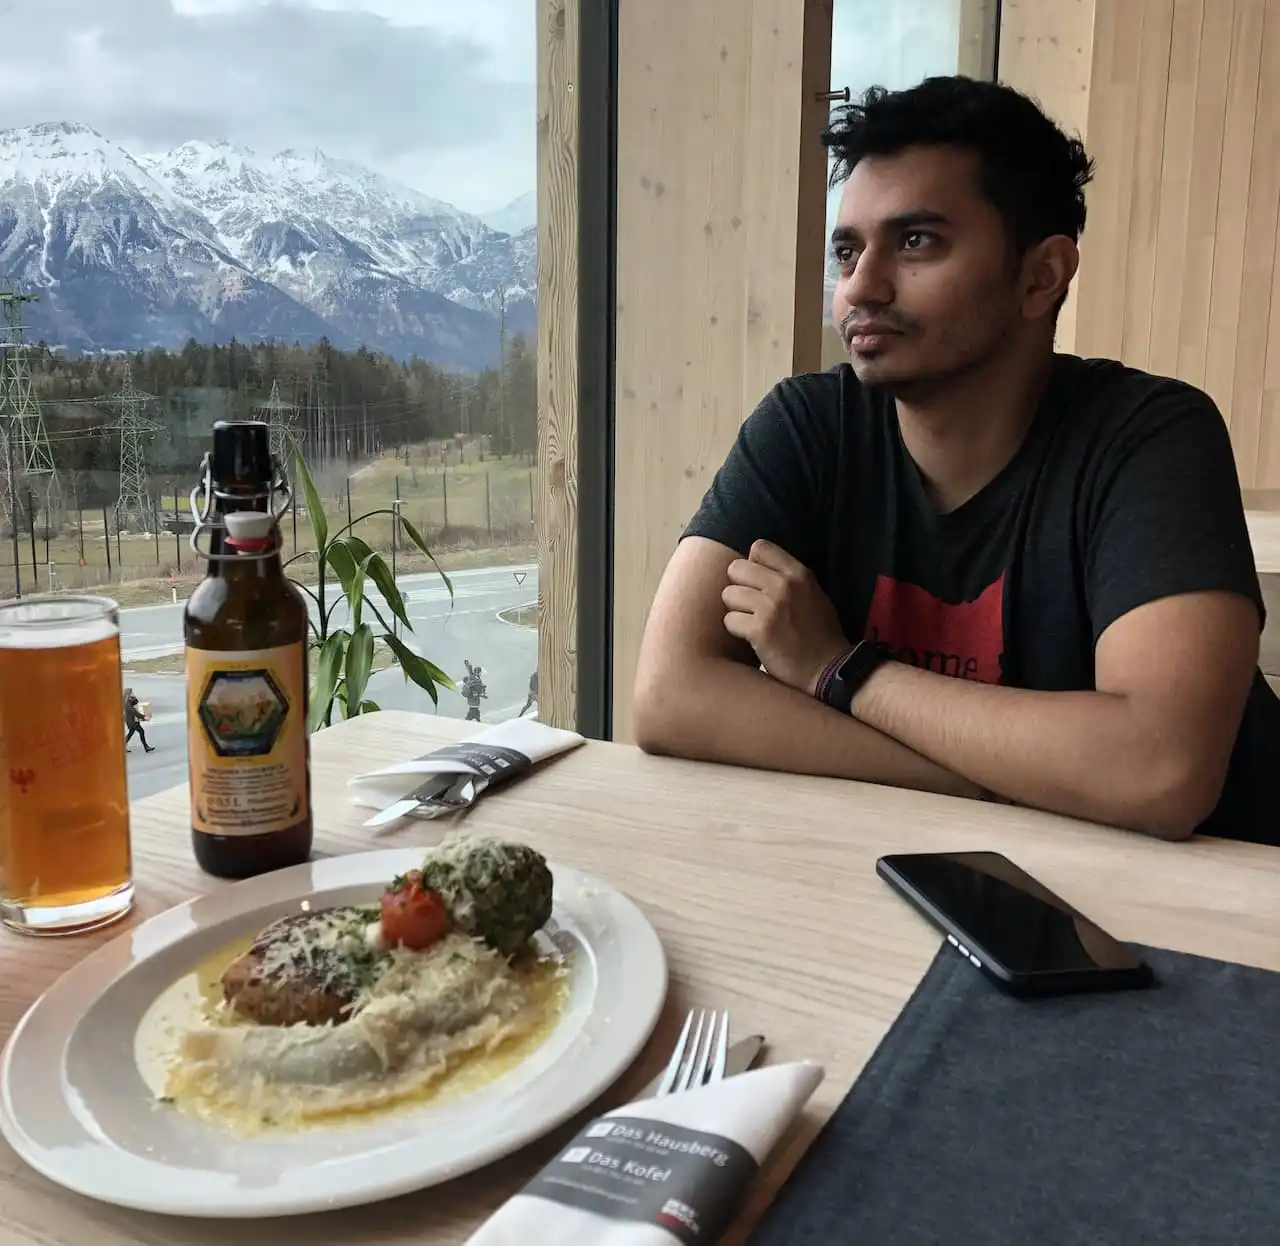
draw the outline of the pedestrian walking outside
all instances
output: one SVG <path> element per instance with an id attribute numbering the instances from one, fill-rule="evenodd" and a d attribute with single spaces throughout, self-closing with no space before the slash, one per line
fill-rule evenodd
<path id="1" fill-rule="evenodd" d="M 527 700 L 519 715 L 521 717 L 538 701 L 538 673 L 536 669 L 530 676 Z"/>
<path id="2" fill-rule="evenodd" d="M 125 742 L 127 752 L 129 742 L 135 734 L 141 739 L 146 754 L 155 751 L 154 746 L 149 745 L 142 725 L 143 719 L 141 708 L 138 697 L 131 688 L 125 688 L 124 718 L 127 731 Z"/>
<path id="3" fill-rule="evenodd" d="M 480 701 L 487 698 L 487 690 L 483 681 L 483 669 L 478 665 L 473 666 L 468 660 L 463 659 L 468 673 L 462 684 L 462 694 L 468 705 L 466 721 L 481 721 L 480 712 Z"/>

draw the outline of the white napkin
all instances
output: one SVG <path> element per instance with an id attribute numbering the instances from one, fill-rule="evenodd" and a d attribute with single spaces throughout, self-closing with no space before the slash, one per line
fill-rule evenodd
<path id="1" fill-rule="evenodd" d="M 516 718 L 484 729 L 462 741 L 442 747 L 420 757 L 352 777 L 348 782 L 354 803 L 381 811 L 364 824 L 378 827 L 405 817 L 434 818 L 468 807 L 487 789 L 528 770 L 531 766 L 585 743 L 585 737 L 575 732 L 554 728 L 533 720 Z"/>
<path id="2" fill-rule="evenodd" d="M 803 1061 L 759 1069 L 675 1095 L 642 1100 L 619 1107 L 590 1122 L 527 1187 L 508 1201 L 467 1240 L 470 1246 L 711 1246 L 732 1220 L 754 1175 L 825 1076 L 822 1066 Z"/>

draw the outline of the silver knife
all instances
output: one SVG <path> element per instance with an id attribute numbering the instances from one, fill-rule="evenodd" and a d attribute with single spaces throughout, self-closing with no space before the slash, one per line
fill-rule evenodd
<path id="1" fill-rule="evenodd" d="M 404 798 L 388 806 L 365 821 L 363 825 L 369 828 L 376 828 L 410 815 L 438 807 L 450 810 L 462 808 L 472 803 L 476 797 L 475 785 L 477 776 L 470 773 L 447 772 L 430 776 Z"/>
<path id="2" fill-rule="evenodd" d="M 751 1035 L 737 1041 L 730 1045 L 727 1052 L 725 1074 L 726 1078 L 748 1071 L 755 1064 L 763 1049 L 766 1040 L 763 1035 Z M 636 1099 L 644 1099 L 654 1096 L 661 1082 L 664 1073 L 660 1072 L 644 1089 Z"/>

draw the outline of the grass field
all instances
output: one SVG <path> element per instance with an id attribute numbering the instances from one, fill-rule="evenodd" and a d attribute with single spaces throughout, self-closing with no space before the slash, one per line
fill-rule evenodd
<path id="1" fill-rule="evenodd" d="M 407 460 L 389 453 L 350 473 L 331 469 L 317 478 L 331 532 L 347 523 L 347 488 L 349 483 L 352 519 L 375 509 L 390 509 L 399 489 L 402 515 L 419 530 L 445 570 L 534 560 L 534 467 L 525 459 L 489 459 L 481 463 L 474 451 L 461 462 L 455 448 L 446 467 L 436 446 L 410 446 Z M 72 532 L 47 540 L 37 532 L 33 548 L 29 532 L 18 535 L 19 585 L 22 593 L 103 589 L 126 606 L 169 599 L 175 586 L 180 594 L 204 574 L 204 562 L 196 560 L 187 535 L 105 535 L 101 511 L 82 513 Z M 286 513 L 281 525 L 286 558 L 314 547 L 304 507 L 298 514 Z M 357 525 L 356 533 L 390 559 L 392 543 L 391 516 L 378 516 Z M 11 596 L 15 590 L 13 540 L 0 541 L 0 595 Z M 430 561 L 400 540 L 396 552 L 397 571 L 412 572 L 432 569 Z M 304 564 L 297 566 L 300 580 L 307 576 Z"/>

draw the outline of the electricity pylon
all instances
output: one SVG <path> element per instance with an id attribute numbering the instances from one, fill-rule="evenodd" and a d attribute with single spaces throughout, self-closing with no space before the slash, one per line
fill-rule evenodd
<path id="1" fill-rule="evenodd" d="M 132 382 L 131 363 L 126 360 L 121 389 L 101 401 L 118 408 L 119 415 L 112 427 L 120 432 L 120 451 L 119 494 L 114 510 L 117 531 L 149 533 L 154 522 L 154 512 L 150 496 L 144 442 L 151 434 L 162 431 L 163 426 L 146 415 L 146 408 L 155 400 L 154 396 L 136 388 Z"/>
<path id="2" fill-rule="evenodd" d="M 8 535 L 15 511 L 15 482 L 16 473 L 7 424 L 0 424 L 0 532 Z M 0 367 L 4 366 L 0 360 Z"/>
<path id="3" fill-rule="evenodd" d="M 38 301 L 38 297 L 11 290 L 0 290 L 4 324 L 0 328 L 0 417 L 5 429 L 3 511 L 7 523 L 16 523 L 22 507 L 20 482 L 24 479 L 32 508 L 38 495 L 46 526 L 49 531 L 59 530 L 62 520 L 62 501 L 60 484 L 40 405 L 32 383 L 28 350 L 24 342 L 22 317 L 25 304 Z"/>
<path id="4" fill-rule="evenodd" d="M 274 380 L 269 397 L 265 402 L 256 404 L 256 408 L 261 414 L 261 418 L 268 424 L 270 452 L 283 466 L 287 474 L 291 471 L 295 454 L 299 447 L 301 437 L 293 421 L 297 410 L 296 404 L 284 402 L 280 397 L 278 380 Z"/>

